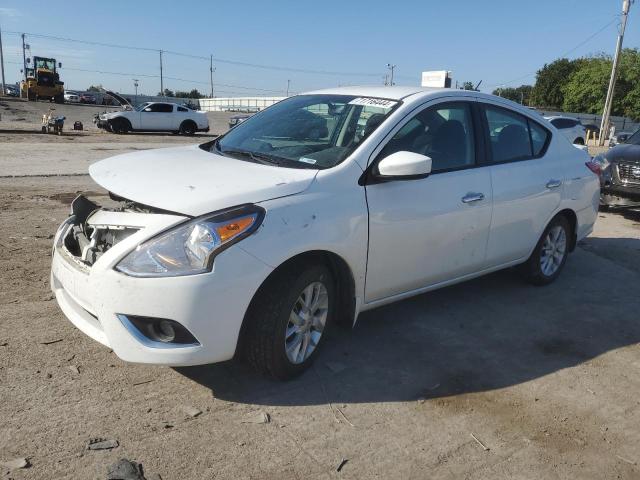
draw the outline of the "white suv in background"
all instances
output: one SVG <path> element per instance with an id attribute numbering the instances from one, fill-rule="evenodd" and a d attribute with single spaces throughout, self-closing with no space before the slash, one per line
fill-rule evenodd
<path id="1" fill-rule="evenodd" d="M 560 116 L 549 116 L 544 118 L 546 119 L 563 134 L 568 138 L 571 143 L 581 145 L 585 145 L 586 134 L 586 130 L 585 128 L 578 119 L 572 117 Z"/>
<path id="2" fill-rule="evenodd" d="M 523 277 L 540 286 L 556 280 L 576 243 L 592 231 L 599 203 L 599 167 L 535 113 L 512 102 L 478 92 L 410 87 L 343 87 L 289 97 L 246 120 L 215 141 L 199 145 L 137 152 L 113 157 L 91 165 L 89 175 L 121 204 L 103 208 L 82 196 L 74 199 L 71 216 L 61 225 L 54 239 L 51 284 L 61 309 L 78 328 L 126 361 L 179 366 L 226 361 L 238 353 L 260 371 L 284 380 L 300 373 L 312 362 L 336 321 L 352 325 L 362 311 L 519 264 Z M 548 295 L 562 295 L 564 285 Z"/>

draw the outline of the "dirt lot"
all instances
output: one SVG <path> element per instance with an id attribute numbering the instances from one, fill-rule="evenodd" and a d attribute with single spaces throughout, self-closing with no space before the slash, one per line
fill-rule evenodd
<path id="1" fill-rule="evenodd" d="M 601 213 L 594 233 L 575 250 L 558 282 L 539 289 L 523 284 L 511 270 L 421 296 L 363 314 L 354 330 L 335 329 L 313 369 L 292 383 L 269 382 L 238 363 L 175 369 L 124 364 L 111 352 L 79 332 L 62 316 L 48 288 L 51 236 L 67 214 L 69 201 L 81 190 L 100 202 L 106 194 L 86 176 L 42 176 L 63 173 L 85 173 L 88 162 L 122 151 L 185 141 L 178 136 L 120 136 L 91 133 L 71 141 L 56 137 L 0 132 L 0 203 L 0 463 L 26 456 L 32 466 L 14 471 L 0 467 L 2 479 L 105 479 L 107 466 L 123 457 L 143 463 L 147 474 L 160 473 L 162 479 L 295 479 L 299 478 L 566 479 L 640 478 L 640 323 L 640 212 Z M 51 152 L 51 157 L 35 166 L 20 148 L 21 144 Z M 85 449 L 93 437 L 118 440 L 118 448 L 96 451 Z M 269 415 L 270 423 L 257 423 L 263 412 Z M 35 175 L 13 179 L 7 175 Z"/>

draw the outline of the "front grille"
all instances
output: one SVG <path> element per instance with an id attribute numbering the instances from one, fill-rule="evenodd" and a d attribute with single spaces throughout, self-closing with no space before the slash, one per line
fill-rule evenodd
<path id="1" fill-rule="evenodd" d="M 621 181 L 631 183 L 640 183 L 640 164 L 618 163 L 618 174 Z"/>

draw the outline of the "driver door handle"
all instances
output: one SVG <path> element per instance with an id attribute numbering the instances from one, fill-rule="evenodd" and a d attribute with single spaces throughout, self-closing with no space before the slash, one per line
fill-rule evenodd
<path id="1" fill-rule="evenodd" d="M 546 188 L 551 189 L 561 186 L 562 182 L 561 180 L 552 179 L 548 181 L 546 185 Z"/>
<path id="2" fill-rule="evenodd" d="M 471 203 L 480 201 L 484 200 L 485 197 L 483 193 L 470 192 L 465 195 L 461 200 L 463 203 Z"/>

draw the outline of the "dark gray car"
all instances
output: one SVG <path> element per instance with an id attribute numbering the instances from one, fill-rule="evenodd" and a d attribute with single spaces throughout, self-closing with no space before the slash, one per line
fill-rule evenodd
<path id="1" fill-rule="evenodd" d="M 640 130 L 638 130 L 623 143 L 616 146 L 604 153 L 595 157 L 594 161 L 600 165 L 602 171 L 601 180 L 601 204 L 605 206 L 640 206 Z"/>

